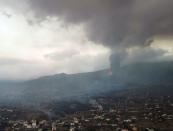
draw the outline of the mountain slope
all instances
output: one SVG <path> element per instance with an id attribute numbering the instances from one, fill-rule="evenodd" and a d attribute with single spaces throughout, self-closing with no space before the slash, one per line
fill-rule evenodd
<path id="1" fill-rule="evenodd" d="M 42 103 L 48 103 L 53 101 L 70 100 L 81 100 L 88 97 L 109 91 L 118 89 L 124 87 L 128 87 L 124 85 L 130 84 L 151 85 L 173 85 L 173 62 L 155 62 L 151 63 L 137 63 L 129 65 L 124 66 L 119 68 L 113 69 L 113 74 L 111 75 L 109 74 L 109 70 L 104 70 L 93 72 L 73 74 L 60 74 L 49 76 L 41 77 L 37 79 L 21 82 L 0 82 L 0 103 L 4 103 L 8 104 L 9 103 L 28 104 L 34 105 Z"/>
<path id="2" fill-rule="evenodd" d="M 27 81 L 21 84 L 25 85 L 25 91 L 24 89 L 25 99 L 29 99 L 27 100 L 32 101 L 34 100 L 36 102 L 42 101 L 44 99 L 45 103 L 47 101 L 65 99 L 70 97 L 72 99 L 78 99 L 78 97 L 88 95 L 94 95 L 98 93 L 104 92 L 107 90 L 113 89 L 110 81 L 111 80 L 107 70 L 102 70 L 104 71 L 91 72 L 87 73 L 71 74 L 69 75 L 65 74 L 61 74 L 50 76 L 42 77 L 38 79 Z"/>

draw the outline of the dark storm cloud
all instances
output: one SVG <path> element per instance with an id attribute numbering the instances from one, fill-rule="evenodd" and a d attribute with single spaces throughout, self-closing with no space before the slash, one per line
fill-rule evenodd
<path id="1" fill-rule="evenodd" d="M 169 36 L 173 34 L 173 19 L 172 12 L 173 0 L 30 0 L 31 6 L 36 13 L 40 18 L 46 18 L 46 16 L 58 16 L 64 19 L 68 23 L 85 23 L 87 28 L 88 36 L 91 40 L 102 43 L 107 46 L 110 47 L 118 46 L 127 48 L 135 45 L 144 46 L 150 44 L 152 38 L 157 35 L 169 35 Z"/>

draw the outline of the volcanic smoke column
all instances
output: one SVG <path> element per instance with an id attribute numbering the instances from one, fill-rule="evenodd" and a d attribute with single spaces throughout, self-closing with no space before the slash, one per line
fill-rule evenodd
<path id="1" fill-rule="evenodd" d="M 122 64 L 124 61 L 127 55 L 127 52 L 120 50 L 121 51 L 116 51 L 112 53 L 110 57 L 111 69 L 114 77 L 118 77 L 119 74 L 121 69 Z"/>

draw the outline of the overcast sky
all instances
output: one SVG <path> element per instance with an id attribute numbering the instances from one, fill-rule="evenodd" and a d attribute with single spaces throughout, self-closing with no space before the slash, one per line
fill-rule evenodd
<path id="1" fill-rule="evenodd" d="M 64 72 L 67 73 L 73 73 L 93 71 L 108 68 L 110 68 L 109 56 L 120 51 L 128 53 L 128 54 L 124 63 L 128 63 L 138 61 L 142 59 L 147 61 L 156 60 L 171 59 L 173 52 L 173 39 L 172 41 L 173 27 L 172 8 L 173 4 L 173 0 L 146 0 L 144 3 L 144 0 L 118 0 L 1 0 L 0 3 L 0 79 L 7 79 L 14 80 L 35 78 L 41 76 L 55 74 Z"/>
<path id="2" fill-rule="evenodd" d="M 38 20 L 33 15 L 31 10 L 26 12 L 21 9 L 19 10 L 17 6 L 14 8 L 15 4 L 11 3 L 6 4 L 6 0 L 3 0 L 4 4 L 0 9 L 0 79 L 27 79 L 34 78 L 40 76 L 59 73 L 65 72 L 66 73 L 72 73 L 85 72 L 108 68 L 109 68 L 109 61 L 110 49 L 100 44 L 96 44 L 88 39 L 86 36 L 83 24 L 71 25 L 67 25 L 62 22 L 58 17 L 48 17 L 44 20 L 40 22 L 34 22 Z M 23 8 L 26 9 L 27 7 Z"/>

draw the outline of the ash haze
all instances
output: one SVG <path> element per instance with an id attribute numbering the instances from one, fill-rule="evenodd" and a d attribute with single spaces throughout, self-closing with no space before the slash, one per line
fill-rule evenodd
<path id="1" fill-rule="evenodd" d="M 69 73 L 75 73 L 93 71 L 108 68 L 116 61 L 121 58 L 122 63 L 125 64 L 142 61 L 159 61 L 172 60 L 173 50 L 173 19 L 172 12 L 173 0 L 27 0 L 23 1 L 19 0 L 1 0 L 0 5 L 0 79 L 20 80 L 21 79 L 31 79 L 40 76 L 54 74 L 62 72 Z M 111 54 L 111 59 L 108 58 Z"/>

